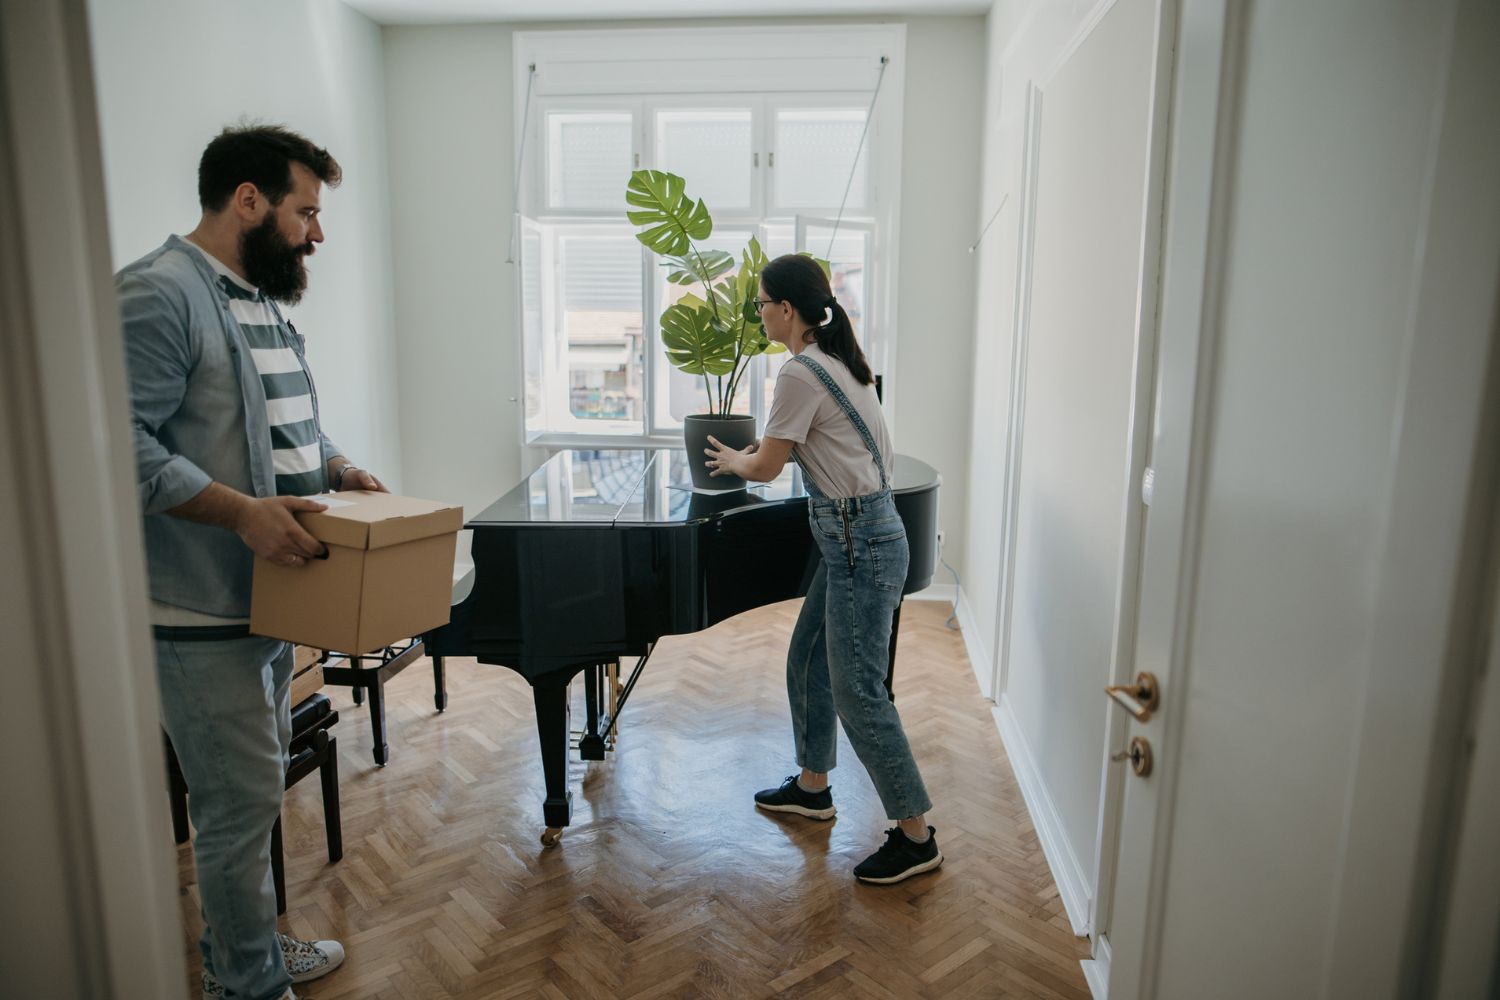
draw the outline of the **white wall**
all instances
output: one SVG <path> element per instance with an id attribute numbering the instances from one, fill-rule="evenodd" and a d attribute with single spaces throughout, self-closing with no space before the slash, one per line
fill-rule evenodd
<path id="1" fill-rule="evenodd" d="M 392 189 L 397 193 L 394 219 L 397 328 L 404 406 L 401 432 L 408 479 L 416 492 L 458 500 L 473 514 L 520 480 L 529 458 L 519 444 L 519 358 L 514 327 L 512 271 L 506 264 L 514 165 L 510 39 L 516 30 L 664 25 L 725 26 L 743 20 L 385 28 Z M 965 525 L 969 360 L 973 326 L 972 259 L 964 250 L 977 230 L 978 95 L 981 87 L 982 18 L 904 19 L 907 29 L 907 90 L 905 99 L 897 361 L 903 386 L 896 444 L 937 467 L 944 477 L 941 525 L 947 534 L 949 559 L 962 574 L 961 536 Z"/>
<path id="2" fill-rule="evenodd" d="M 524 470 L 519 428 L 521 387 L 519 346 L 515 330 L 515 269 L 504 262 L 508 253 L 514 170 L 510 28 L 471 24 L 460 27 L 385 28 L 386 87 L 395 271 L 395 328 L 403 405 L 399 430 L 409 491 L 461 503 L 470 517 L 517 483 Z"/>
<path id="3" fill-rule="evenodd" d="M 168 234 L 192 230 L 198 218 L 196 168 L 203 148 L 220 129 L 245 117 L 287 125 L 329 149 L 344 169 L 344 183 L 324 196 L 323 225 L 328 239 L 310 263 L 311 279 L 305 300 L 291 314 L 305 337 L 317 381 L 325 429 L 358 464 L 375 469 L 397 488 L 403 488 L 393 323 L 382 43 L 380 27 L 334 0 L 262 0 L 251 7 L 222 0 L 92 0 L 89 4 L 114 264 L 119 268 L 161 244 Z"/>
<path id="4" fill-rule="evenodd" d="M 893 435 L 897 449 L 922 458 L 943 474 L 939 523 L 945 535 L 944 557 L 961 579 L 966 572 L 964 539 L 968 517 L 970 377 L 973 352 L 975 257 L 967 252 L 980 227 L 978 198 L 981 134 L 980 95 L 983 83 L 983 20 L 971 17 L 916 18 L 907 22 L 907 71 L 903 133 L 896 369 L 901 381 L 901 403 Z M 940 566 L 933 583 L 951 584 L 951 576 Z"/>
<path id="5" fill-rule="evenodd" d="M 980 184 L 980 225 L 991 224 L 976 254 L 974 341 L 971 364 L 969 482 L 965 528 L 961 538 L 965 597 L 972 615 L 968 639 L 971 654 L 987 662 L 975 665 L 981 671 L 998 666 L 998 610 L 1003 552 L 1002 500 L 1006 490 L 1007 440 L 1013 402 L 1011 381 L 1015 335 L 1027 97 L 1029 82 L 1051 71 L 1067 44 L 1076 36 L 1097 4 L 1092 0 L 997 0 L 985 24 L 985 73 Z"/>

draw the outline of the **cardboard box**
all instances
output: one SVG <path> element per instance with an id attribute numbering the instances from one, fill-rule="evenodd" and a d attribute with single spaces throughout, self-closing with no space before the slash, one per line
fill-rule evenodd
<path id="1" fill-rule="evenodd" d="M 351 655 L 367 653 L 449 622 L 456 538 L 463 522 L 462 508 L 434 501 L 363 491 L 349 491 L 312 498 L 329 505 L 326 511 L 296 514 L 303 527 L 327 546 L 328 556 L 294 568 L 255 559 L 250 632 Z"/>

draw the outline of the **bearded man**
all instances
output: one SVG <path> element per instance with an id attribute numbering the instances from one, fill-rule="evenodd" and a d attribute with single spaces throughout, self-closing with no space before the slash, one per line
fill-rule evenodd
<path id="1" fill-rule="evenodd" d="M 295 568 L 323 554 L 322 545 L 298 525 L 293 513 L 326 509 L 307 497 L 330 489 L 385 489 L 373 475 L 352 465 L 321 430 L 317 397 L 302 340 L 277 306 L 298 303 L 308 283 L 304 260 L 325 239 L 319 219 L 322 187 L 338 185 L 342 169 L 326 150 L 280 126 L 228 128 L 208 144 L 199 163 L 200 222 L 186 237 L 175 237 L 117 274 L 130 385 L 132 424 L 149 575 L 162 718 L 186 779 L 205 932 L 201 939 L 204 998 L 293 999 L 292 985 L 332 972 L 345 957 L 338 941 L 300 941 L 279 933 L 270 858 L 271 831 L 280 813 L 291 732 L 289 694 L 294 655 L 288 643 L 248 634 L 253 557 L 258 556 Z"/>

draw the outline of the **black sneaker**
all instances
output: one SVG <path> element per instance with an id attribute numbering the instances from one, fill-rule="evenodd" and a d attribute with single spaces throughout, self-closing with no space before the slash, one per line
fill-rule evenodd
<path id="1" fill-rule="evenodd" d="M 836 812 L 831 795 L 831 786 L 818 792 L 805 791 L 797 782 L 797 775 L 788 777 L 779 788 L 763 790 L 754 794 L 755 806 L 768 811 L 793 813 L 820 820 L 832 819 Z"/>
<path id="2" fill-rule="evenodd" d="M 854 868 L 856 878 L 867 883 L 892 884 L 921 873 L 933 870 L 941 865 L 943 858 L 936 843 L 934 827 L 928 826 L 929 838 L 919 843 L 910 840 L 898 826 L 888 830 L 885 845 Z"/>

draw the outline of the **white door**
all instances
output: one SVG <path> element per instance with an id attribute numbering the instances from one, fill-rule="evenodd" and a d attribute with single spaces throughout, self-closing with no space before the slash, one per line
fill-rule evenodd
<path id="1" fill-rule="evenodd" d="M 1455 781 L 1469 704 L 1478 685 L 1485 529 L 1494 504 L 1494 412 L 1485 413 L 1500 273 L 1500 148 L 1492 141 L 1500 94 L 1500 16 L 1487 0 L 1422 5 L 1358 0 L 1249 8 L 1222 0 L 1187 0 L 1181 5 L 1166 206 L 1151 505 L 1145 535 L 1135 666 L 1159 677 L 1161 710 L 1121 734 L 1149 740 L 1155 761 L 1150 776 L 1127 778 L 1113 906 L 1106 941 L 1109 998 L 1392 998 L 1436 995 L 1442 912 L 1473 912 L 1445 888 L 1446 829 L 1461 812 Z"/>

